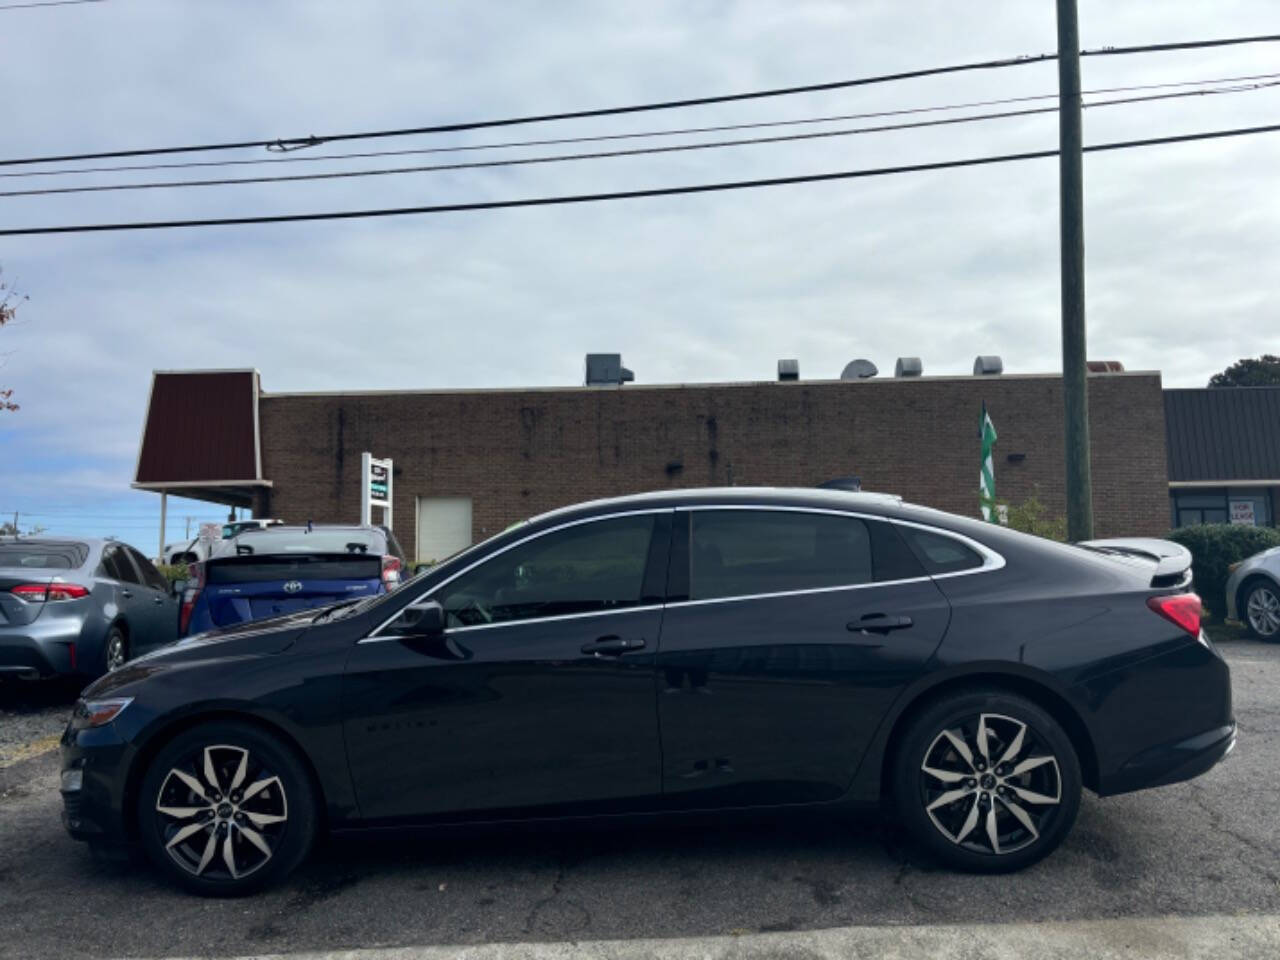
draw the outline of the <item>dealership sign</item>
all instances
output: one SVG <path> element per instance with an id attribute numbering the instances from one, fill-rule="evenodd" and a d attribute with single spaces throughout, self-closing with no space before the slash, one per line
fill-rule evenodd
<path id="1" fill-rule="evenodd" d="M 384 510 L 383 523 L 389 530 L 392 526 L 392 491 L 393 461 L 389 459 L 375 459 L 368 451 L 361 454 L 361 524 L 371 524 L 373 507 L 380 507 Z"/>

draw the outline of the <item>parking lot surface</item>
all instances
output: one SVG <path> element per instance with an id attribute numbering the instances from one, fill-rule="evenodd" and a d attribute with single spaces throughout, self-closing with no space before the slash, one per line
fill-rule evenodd
<path id="1" fill-rule="evenodd" d="M 1222 647 L 1232 667 L 1240 745 L 1224 763 L 1192 783 L 1102 800 L 1087 794 L 1072 836 L 1046 862 L 1014 876 L 978 877 L 939 871 L 904 844 L 895 830 L 875 822 L 850 824 L 806 819 L 582 830 L 528 830 L 466 835 L 422 834 L 327 840 L 284 886 L 247 900 L 201 900 L 168 888 L 145 866 L 99 862 L 64 834 L 58 816 L 56 735 L 68 709 L 68 695 L 0 688 L 0 958 L 230 956 L 376 949 L 366 956 L 409 956 L 391 948 L 435 946 L 444 957 L 467 945 L 508 943 L 516 956 L 769 956 L 886 955 L 966 955 L 984 943 L 1043 943 L 1045 956 L 1068 956 L 1050 945 L 1080 942 L 1080 956 L 1206 955 L 1275 957 L 1280 909 L 1280 647 L 1237 640 Z M 482 947 L 475 957 L 500 955 Z"/>

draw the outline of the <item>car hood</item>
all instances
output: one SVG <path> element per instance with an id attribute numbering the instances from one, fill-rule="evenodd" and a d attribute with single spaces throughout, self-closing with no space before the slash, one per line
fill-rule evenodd
<path id="1" fill-rule="evenodd" d="M 203 633 L 176 641 L 128 662 L 124 666 L 101 677 L 82 692 L 82 698 L 99 697 L 121 691 L 137 682 L 172 669 L 240 658 L 281 654 L 290 648 L 311 626 L 316 612 L 310 610 L 304 615 L 285 616 Z"/>

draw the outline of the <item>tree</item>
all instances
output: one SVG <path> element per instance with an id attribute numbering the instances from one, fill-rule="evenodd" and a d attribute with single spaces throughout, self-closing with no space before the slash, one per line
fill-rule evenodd
<path id="1" fill-rule="evenodd" d="M 1211 378 L 1208 387 L 1280 386 L 1280 356 L 1267 354 L 1257 358 L 1243 358 Z"/>
<path id="2" fill-rule="evenodd" d="M 16 315 L 18 304 L 28 299 L 18 294 L 0 275 L 0 328 L 12 321 Z M 19 405 L 12 401 L 13 390 L 0 388 L 0 412 L 11 412 L 19 409 Z"/>

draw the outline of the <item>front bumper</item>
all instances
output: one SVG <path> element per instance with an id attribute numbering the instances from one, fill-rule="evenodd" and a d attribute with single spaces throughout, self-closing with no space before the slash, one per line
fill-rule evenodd
<path id="1" fill-rule="evenodd" d="M 133 748 L 120 737 L 112 723 L 101 727 L 73 730 L 70 726 L 65 730 L 60 744 L 63 776 L 61 794 L 63 803 L 62 818 L 64 826 L 72 837 L 78 840 L 102 842 L 109 845 L 122 844 L 128 840 L 125 812 L 125 773 L 128 769 Z M 69 789 L 69 782 L 74 783 L 76 776 L 67 776 L 71 772 L 78 772 L 78 788 Z"/>

